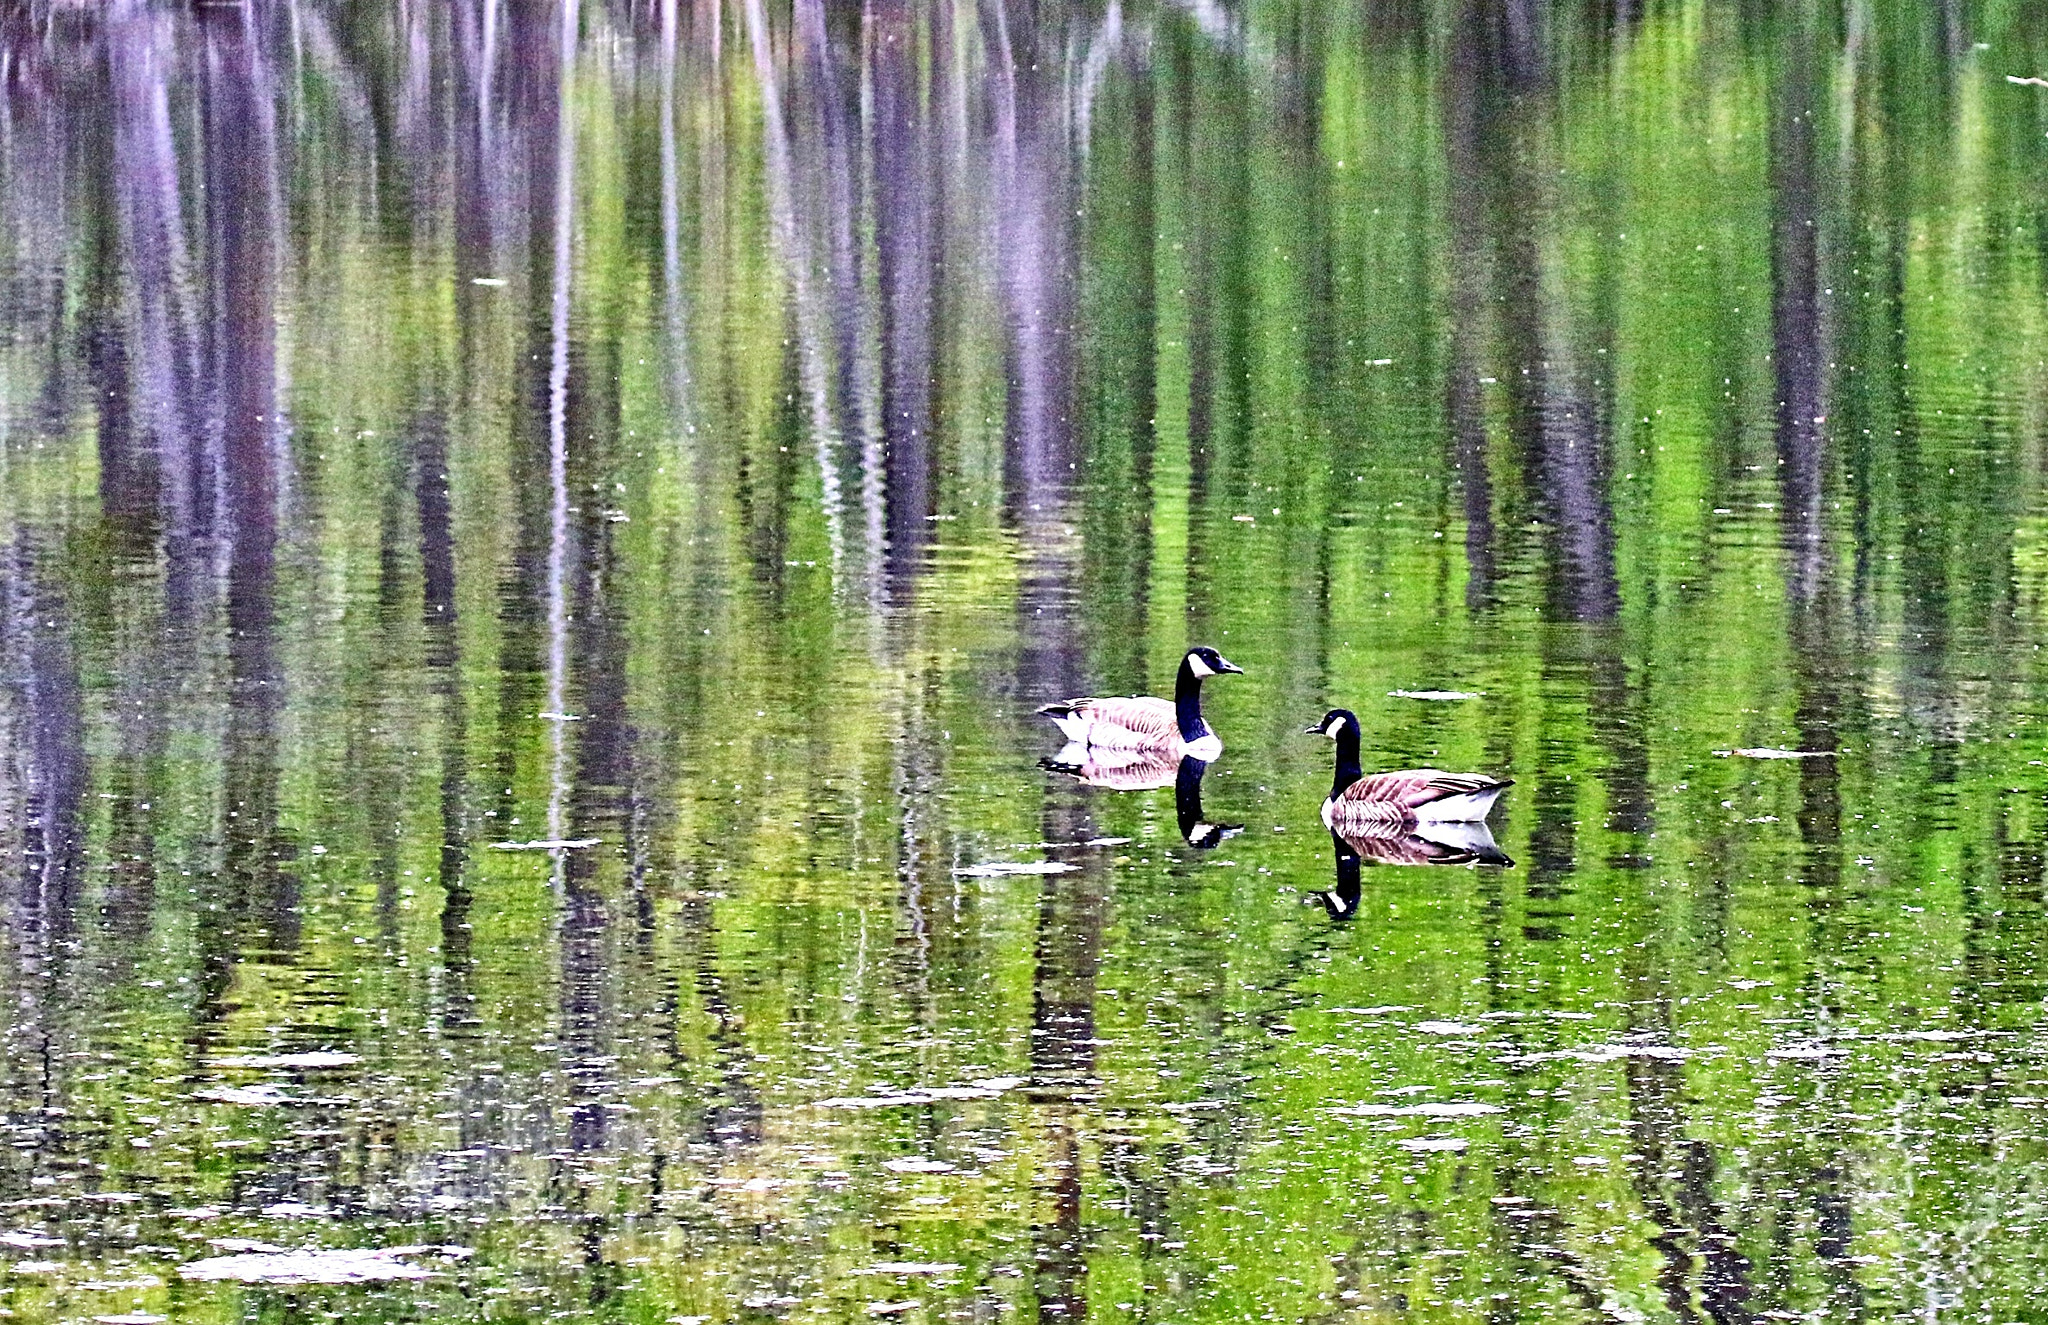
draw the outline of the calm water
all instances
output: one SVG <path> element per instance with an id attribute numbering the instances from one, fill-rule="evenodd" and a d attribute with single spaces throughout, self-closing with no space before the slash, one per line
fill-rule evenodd
<path id="1" fill-rule="evenodd" d="M 27 1321 L 567 1320 L 1884 1321 L 2048 1321 L 2048 97 L 2048 8 L 1983 0 L 1369 3 L 731 0 L 248 0 L 235 6 L 20 0 L 0 25 L 0 1259 L 0 1315 Z M 1334 704 L 1361 713 L 1369 768 L 1429 763 L 1514 777 L 1494 824 L 1503 867 L 1407 868 L 1340 851 L 1317 821 L 1330 747 L 1300 731 Z M 1212 642 L 1248 670 L 1207 690 L 1227 752 L 1204 773 L 1114 792 L 1039 767 L 1061 742 L 1034 706 L 1073 694 L 1161 690 L 1188 642 Z M 301 1287 L 204 1276 L 276 1273 L 278 1250 L 358 1249 L 294 1265 L 377 1282 Z"/>

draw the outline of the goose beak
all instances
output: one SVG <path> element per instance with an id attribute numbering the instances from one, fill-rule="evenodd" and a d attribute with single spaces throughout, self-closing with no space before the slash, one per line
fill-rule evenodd
<path id="1" fill-rule="evenodd" d="M 1244 669 L 1219 656 L 1219 669 L 1221 673 L 1230 674 L 1244 674 Z"/>
<path id="2" fill-rule="evenodd" d="M 1326 734 L 1323 728 L 1320 724 L 1315 724 L 1307 727 L 1303 730 L 1303 734 L 1314 735 L 1322 735 Z"/>

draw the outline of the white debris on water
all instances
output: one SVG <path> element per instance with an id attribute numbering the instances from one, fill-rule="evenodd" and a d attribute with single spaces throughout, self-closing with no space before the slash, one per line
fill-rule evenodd
<path id="1" fill-rule="evenodd" d="M 1794 760 L 1832 757 L 1836 751 L 1808 751 L 1771 747 L 1743 747 L 1726 750 L 1717 750 L 1713 752 L 1718 758 L 1737 757 L 1762 760 Z"/>
<path id="2" fill-rule="evenodd" d="M 949 1262 L 881 1262 L 854 1272 L 860 1275 L 912 1276 L 921 1275 L 938 1275 L 962 1270 L 961 1264 Z"/>
<path id="3" fill-rule="evenodd" d="M 1069 863 L 1053 861 L 1033 862 L 992 862 L 951 871 L 955 877 L 982 878 L 1013 876 L 1050 875 L 1074 871 L 1080 867 Z"/>
<path id="4" fill-rule="evenodd" d="M 1583 1049 L 1567 1051 L 1563 1056 L 1591 1063 L 1604 1063 L 1632 1057 L 1668 1061 L 1682 1061 L 1692 1056 L 1692 1051 L 1675 1046 L 1652 1044 L 1606 1044 Z"/>
<path id="5" fill-rule="evenodd" d="M 141 1274 L 130 1278 L 115 1280 L 82 1280 L 69 1286 L 80 1292 L 114 1292 L 144 1290 L 161 1287 L 164 1281 L 156 1275 Z"/>
<path id="6" fill-rule="evenodd" d="M 1518 1066 L 1557 1060 L 1572 1060 L 1596 1064 L 1612 1062 L 1627 1058 L 1639 1058 L 1669 1061 L 1683 1061 L 1693 1056 L 1693 1050 L 1665 1044 L 1609 1043 L 1572 1049 L 1521 1054 L 1505 1054 L 1499 1059 L 1500 1063 Z"/>
<path id="7" fill-rule="evenodd" d="M 1095 838 L 1054 841 L 1021 842 L 1008 844 L 1000 849 L 1014 851 L 1038 851 L 1092 847 L 1104 847 L 1129 844 L 1133 839 L 1126 837 L 1100 836 Z M 1078 753 L 1072 762 L 1079 763 L 1082 755 Z M 1081 748 L 1070 744 L 1070 748 L 1080 751 Z"/>
<path id="8" fill-rule="evenodd" d="M 999 1077 L 981 1080 L 966 1086 L 932 1087 L 855 1097 L 835 1097 L 818 1101 L 816 1107 L 842 1109 L 863 1109 L 919 1105 L 947 1100 L 988 1099 L 995 1098 L 1025 1083 L 1025 1078 Z"/>
<path id="9" fill-rule="evenodd" d="M 731 1177 L 716 1177 L 709 1180 L 712 1186 L 721 1190 L 752 1194 L 757 1194 L 780 1190 L 796 1185 L 795 1180 L 760 1176 L 747 1178 Z"/>
<path id="10" fill-rule="evenodd" d="M 1443 1036 L 1456 1036 L 1482 1033 L 1486 1028 L 1478 1024 L 1446 1020 L 1434 1020 L 1417 1023 L 1414 1029 L 1425 1034 Z"/>
<path id="11" fill-rule="evenodd" d="M 579 839 L 539 839 L 522 842 L 503 841 L 489 844 L 492 849 L 507 851 L 529 851 L 582 849 L 598 845 L 602 838 L 583 838 Z"/>
<path id="12" fill-rule="evenodd" d="M 247 1087 L 218 1087 L 195 1092 L 194 1098 L 198 1100 L 254 1107 L 287 1105 L 303 1102 L 286 1094 L 281 1087 L 267 1082 Z"/>
<path id="13" fill-rule="evenodd" d="M 409 1246 L 393 1248 L 356 1248 L 242 1251 L 191 1262 L 180 1267 L 180 1275 L 189 1280 L 276 1284 L 346 1284 L 429 1279 L 434 1273 L 403 1258 L 427 1254 L 458 1260 L 472 1253 L 464 1247 Z"/>
<path id="14" fill-rule="evenodd" d="M 1369 1103 L 1333 1108 L 1328 1112 L 1342 1116 L 1380 1116 L 1469 1117 L 1505 1113 L 1504 1107 L 1477 1101 L 1454 1101 L 1450 1102 L 1429 1102 L 1406 1106 Z"/>
<path id="15" fill-rule="evenodd" d="M 891 1171 L 901 1173 L 934 1174 L 954 1172 L 957 1166 L 947 1162 L 921 1158 L 899 1158 L 886 1161 L 884 1167 Z"/>
<path id="16" fill-rule="evenodd" d="M 1432 702 L 1450 702 L 1465 701 L 1483 697 L 1483 692 L 1472 692 L 1452 690 L 1425 689 L 1421 690 L 1396 689 L 1388 692 L 1389 697 Z"/>
<path id="17" fill-rule="evenodd" d="M 1442 1136 L 1426 1136 L 1424 1137 L 1404 1139 L 1396 1143 L 1400 1148 L 1415 1152 L 1451 1152 L 1462 1151 L 1468 1148 L 1468 1143 L 1462 1138 Z"/>
<path id="18" fill-rule="evenodd" d="M 60 1246 L 64 1245 L 64 1239 L 45 1236 L 25 1231 L 12 1231 L 0 1235 L 0 1244 L 25 1249 Z"/>
<path id="19" fill-rule="evenodd" d="M 337 1051 L 313 1051 L 300 1053 L 232 1055 L 212 1060 L 212 1066 L 219 1067 L 254 1068 L 258 1069 L 281 1068 L 313 1069 L 349 1066 L 362 1062 L 360 1055 Z"/>

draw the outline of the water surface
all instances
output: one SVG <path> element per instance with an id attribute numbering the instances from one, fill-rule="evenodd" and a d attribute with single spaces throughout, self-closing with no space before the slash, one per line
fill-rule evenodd
<path id="1" fill-rule="evenodd" d="M 0 1016 L 0 1307 L 17 1320 L 596 1320 L 2043 1321 L 2048 991 L 2048 91 L 2048 10 L 1997 3 L 1429 3 L 620 0 L 23 4 L 0 24 Z M 1493 824 L 1508 865 L 1447 869 L 1360 860 L 1318 824 L 1330 748 L 1300 731 L 1333 704 L 1362 715 L 1368 766 L 1476 768 L 1516 779 Z M 1047 699 L 1163 688 L 1189 642 L 1214 643 L 1247 671 L 1208 686 L 1222 758 L 1146 791 L 1093 788 L 1051 769 Z M 366 1285 L 241 1284 L 213 1257 L 401 1248 L 344 1262 Z"/>

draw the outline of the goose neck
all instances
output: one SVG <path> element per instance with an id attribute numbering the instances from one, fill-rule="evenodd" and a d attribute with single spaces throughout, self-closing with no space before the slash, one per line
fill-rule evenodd
<path id="1" fill-rule="evenodd" d="M 1200 701 L 1201 677 L 1197 675 L 1188 659 L 1184 658 L 1177 673 L 1175 689 L 1176 718 L 1182 740 L 1190 744 L 1207 736 L 1211 733 L 1201 714 Z"/>
<path id="2" fill-rule="evenodd" d="M 1355 721 L 1344 724 L 1335 736 L 1336 752 L 1334 777 L 1331 795 L 1334 799 L 1362 777 L 1362 769 L 1360 761 L 1360 731 Z"/>

